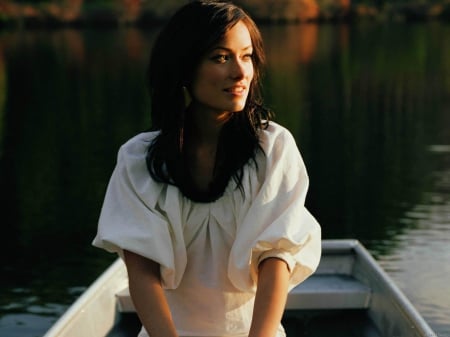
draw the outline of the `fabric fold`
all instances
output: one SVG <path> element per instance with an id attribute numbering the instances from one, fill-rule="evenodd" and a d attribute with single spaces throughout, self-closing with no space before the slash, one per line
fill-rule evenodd
<path id="1" fill-rule="evenodd" d="M 120 148 L 116 165 L 108 185 L 99 221 L 97 235 L 93 241 L 93 245 L 118 254 L 123 257 L 123 250 L 128 250 L 159 263 L 164 287 L 169 289 L 176 288 L 180 283 L 187 261 L 182 228 L 178 224 L 174 227 L 162 210 L 161 204 L 165 203 L 169 187 L 154 181 L 150 178 L 146 167 L 145 158 L 146 149 L 157 133 L 145 133 L 135 137 Z"/>
<path id="2" fill-rule="evenodd" d="M 320 226 L 304 205 L 309 181 L 303 161 L 291 134 L 281 127 L 275 127 L 271 124 L 268 129 L 262 132 L 262 147 L 267 155 L 262 157 L 258 162 L 259 170 L 258 175 L 248 175 L 248 179 L 250 186 L 258 186 L 253 192 L 252 201 L 241 215 L 236 235 L 236 240 L 231 251 L 229 265 L 229 275 L 236 287 L 243 290 L 256 290 L 257 270 L 262 255 L 272 251 L 277 251 L 278 257 L 284 259 L 291 269 L 290 289 L 306 278 L 316 269 L 320 259 L 320 243 L 321 237 Z"/>

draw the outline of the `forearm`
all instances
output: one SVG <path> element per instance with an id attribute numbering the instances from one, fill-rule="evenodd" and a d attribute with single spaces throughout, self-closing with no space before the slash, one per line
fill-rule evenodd
<path id="1" fill-rule="evenodd" d="M 252 322 L 250 330 L 249 337 L 275 337 L 277 329 L 281 321 L 285 306 L 287 297 L 288 283 L 290 275 L 287 265 L 284 261 L 276 258 L 269 258 L 260 263 L 259 269 L 258 280 Z"/>
<path id="2" fill-rule="evenodd" d="M 141 322 L 151 337 L 176 337 L 177 335 L 168 304 L 163 290 L 161 285 L 159 269 L 159 264 L 129 252 L 125 252 L 125 260 L 127 267 L 129 278 L 129 286 L 130 294 Z"/>

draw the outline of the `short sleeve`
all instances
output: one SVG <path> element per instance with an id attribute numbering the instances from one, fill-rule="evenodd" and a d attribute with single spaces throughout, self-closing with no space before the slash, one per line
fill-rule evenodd
<path id="1" fill-rule="evenodd" d="M 167 202 L 166 186 L 154 181 L 150 176 L 146 167 L 145 157 L 147 148 L 152 138 L 150 133 L 145 133 L 137 136 L 129 141 L 120 148 L 116 165 L 108 185 L 98 224 L 98 230 L 93 245 L 111 252 L 115 252 L 122 256 L 123 250 L 127 250 L 152 260 L 160 264 L 163 283 L 166 288 L 174 288 L 178 286 L 186 265 L 186 253 L 181 228 L 173 228 L 163 212 L 158 211 L 160 202 Z"/>
<path id="2" fill-rule="evenodd" d="M 318 222 L 304 206 L 309 182 L 305 166 L 292 135 L 285 129 L 275 123 L 271 123 L 268 129 L 263 131 L 261 144 L 265 154 L 260 154 L 257 163 L 257 173 L 248 173 L 247 177 L 250 193 L 248 205 L 240 216 L 236 236 L 236 240 L 231 250 L 228 271 L 231 280 L 237 288 L 247 290 L 256 288 L 258 265 L 261 261 L 269 257 L 276 257 L 286 261 L 291 273 L 289 289 L 291 289 L 312 274 L 318 266 L 321 254 L 321 230 Z"/>

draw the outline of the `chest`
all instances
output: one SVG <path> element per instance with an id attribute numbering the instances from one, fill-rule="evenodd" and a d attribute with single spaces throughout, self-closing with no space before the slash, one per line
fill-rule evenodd
<path id="1" fill-rule="evenodd" d="M 192 181 L 193 187 L 199 191 L 204 192 L 208 192 L 211 184 L 214 178 L 215 171 L 216 149 L 213 147 L 202 147 L 191 150 L 188 156 L 188 168 Z"/>
<path id="2" fill-rule="evenodd" d="M 184 240 L 188 254 L 193 253 L 198 253 L 203 256 L 213 250 L 219 250 L 223 253 L 230 249 L 236 237 L 238 219 L 234 208 L 228 197 L 224 196 L 220 201 L 212 203 L 195 203 L 189 201 L 183 205 L 182 213 L 183 223 L 183 232 Z"/>

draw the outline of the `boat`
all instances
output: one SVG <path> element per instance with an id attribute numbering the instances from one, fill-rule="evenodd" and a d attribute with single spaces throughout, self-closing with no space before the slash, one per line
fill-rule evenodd
<path id="1" fill-rule="evenodd" d="M 340 337 L 432 337 L 437 336 L 404 294 L 359 241 L 352 239 L 322 240 L 322 258 L 316 272 L 289 293 L 283 320 L 287 336 Z M 121 259 L 117 259 L 69 308 L 43 337 L 113 337 L 136 336 L 141 327 L 128 291 L 128 281 L 125 265 Z"/>

